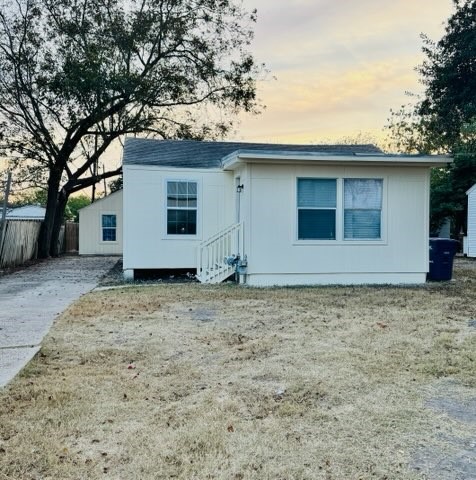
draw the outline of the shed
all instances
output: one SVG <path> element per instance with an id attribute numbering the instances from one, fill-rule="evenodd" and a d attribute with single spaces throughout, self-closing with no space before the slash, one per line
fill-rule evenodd
<path id="1" fill-rule="evenodd" d="M 91 204 L 79 210 L 79 255 L 122 255 L 123 249 L 123 209 L 122 202 L 123 196 L 122 189 L 107 196 L 97 200 Z"/>

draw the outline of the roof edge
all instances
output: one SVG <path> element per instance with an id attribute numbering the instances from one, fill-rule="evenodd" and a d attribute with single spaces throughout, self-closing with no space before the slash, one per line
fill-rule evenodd
<path id="1" fill-rule="evenodd" d="M 466 191 L 466 195 L 468 195 L 474 191 L 472 190 L 476 190 L 476 183 Z"/>
<path id="2" fill-rule="evenodd" d="M 272 151 L 238 150 L 222 158 L 222 167 L 224 170 L 229 169 L 233 169 L 240 163 L 249 163 L 255 160 L 267 162 L 274 162 L 283 163 L 287 161 L 319 162 L 342 163 L 375 164 L 380 164 L 400 166 L 439 166 L 453 162 L 453 157 L 444 155 L 413 155 L 391 154 L 378 153 L 316 152 L 282 151 L 280 152 Z"/>
<path id="3" fill-rule="evenodd" d="M 96 199 L 95 200 L 95 201 L 77 210 L 79 211 L 87 209 L 100 202 L 107 199 L 112 196 L 113 196 L 118 193 L 123 191 L 122 187 L 121 189 L 114 191 L 103 197 Z"/>

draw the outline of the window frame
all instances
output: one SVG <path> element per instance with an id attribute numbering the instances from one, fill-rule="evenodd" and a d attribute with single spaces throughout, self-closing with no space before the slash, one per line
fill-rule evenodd
<path id="1" fill-rule="evenodd" d="M 337 177 L 297 177 L 295 182 L 296 194 L 295 196 L 296 200 L 296 238 L 298 242 L 335 242 L 338 238 L 339 221 L 338 217 L 339 199 L 339 182 Z M 325 210 L 327 211 L 334 210 L 335 214 L 335 238 L 333 239 L 320 238 L 312 239 L 299 239 L 299 210 Z M 298 185 L 300 180 L 331 180 L 335 181 L 336 187 L 336 206 L 332 208 L 333 207 L 299 207 L 299 189 Z"/>
<path id="2" fill-rule="evenodd" d="M 201 183 L 199 179 L 195 178 L 185 178 L 170 177 L 164 178 L 163 187 L 163 211 L 164 215 L 163 228 L 163 239 L 176 240 L 199 240 L 201 237 L 201 222 L 200 224 L 201 217 L 200 213 L 201 209 Z M 197 206 L 194 208 L 184 208 L 168 207 L 167 203 L 168 199 L 168 184 L 172 182 L 185 183 L 195 183 L 197 190 Z M 190 210 L 196 210 L 196 234 L 168 234 L 168 213 L 169 209 Z"/>
<path id="3" fill-rule="evenodd" d="M 367 242 L 371 243 L 380 242 L 383 240 L 383 219 L 384 197 L 385 187 L 383 178 L 375 177 L 360 177 L 342 177 L 342 240 L 347 243 L 348 242 Z M 377 180 L 381 181 L 382 187 L 382 194 L 380 210 L 380 236 L 377 238 L 345 238 L 345 210 L 346 212 L 345 203 L 345 180 Z M 373 209 L 347 209 L 350 210 L 375 210 Z"/>
<path id="4" fill-rule="evenodd" d="M 100 230 L 100 243 L 105 244 L 114 244 L 118 242 L 118 217 L 117 212 L 107 211 L 101 211 L 100 214 L 99 218 Z M 111 215 L 115 216 L 116 222 L 116 227 L 103 227 L 103 216 L 113 216 Z M 115 240 L 104 240 L 103 232 L 105 228 L 111 229 L 114 228 L 115 232 Z"/>
<path id="5" fill-rule="evenodd" d="M 356 172 L 356 175 L 348 174 L 339 176 L 325 175 L 321 176 L 311 175 L 299 175 L 294 178 L 295 217 L 294 238 L 293 245 L 298 246 L 326 245 L 331 246 L 356 245 L 388 245 L 387 236 L 387 217 L 388 213 L 387 209 L 388 201 L 388 179 L 386 175 L 380 174 L 369 174 L 363 175 Z M 318 239 L 312 240 L 303 240 L 299 239 L 298 199 L 298 179 L 336 179 L 336 190 L 337 194 L 336 211 L 336 240 L 322 240 Z M 381 235 L 379 239 L 344 239 L 344 182 L 345 178 L 350 180 L 357 179 L 382 180 L 382 196 L 381 219 Z"/>

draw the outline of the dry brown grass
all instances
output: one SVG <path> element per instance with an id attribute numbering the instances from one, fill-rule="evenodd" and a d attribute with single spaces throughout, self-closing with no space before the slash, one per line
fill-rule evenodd
<path id="1" fill-rule="evenodd" d="M 250 289 L 227 285 L 212 287 L 189 284 L 124 289 L 93 293 L 83 297 L 60 317 L 44 344 L 40 354 L 0 397 L 0 479 L 171 479 L 399 479 L 422 478 L 410 465 L 416 448 L 436 442 L 435 429 L 471 435 L 470 429 L 425 407 L 425 397 L 437 378 L 448 377 L 474 388 L 476 375 L 476 331 L 467 321 L 476 318 L 476 266 L 464 260 L 457 268 L 455 283 L 417 288 L 312 288 Z"/>

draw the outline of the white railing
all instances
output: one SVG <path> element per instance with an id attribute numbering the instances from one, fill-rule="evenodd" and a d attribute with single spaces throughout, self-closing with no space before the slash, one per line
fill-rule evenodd
<path id="1" fill-rule="evenodd" d="M 234 265 L 228 264 L 225 259 L 234 255 L 243 254 L 242 248 L 243 242 L 243 223 L 238 223 L 228 227 L 222 231 L 214 235 L 199 245 L 197 253 L 197 271 L 196 276 L 199 281 L 203 283 L 217 283 L 221 282 L 233 274 L 235 269 Z"/>

